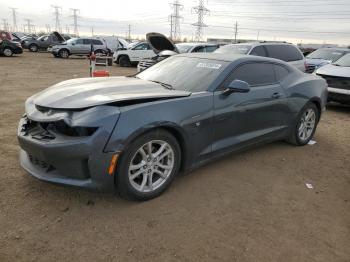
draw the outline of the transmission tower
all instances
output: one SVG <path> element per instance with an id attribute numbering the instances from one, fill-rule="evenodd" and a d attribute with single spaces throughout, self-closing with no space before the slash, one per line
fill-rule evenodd
<path id="1" fill-rule="evenodd" d="M 204 16 L 209 14 L 210 12 L 204 5 L 204 0 L 199 0 L 199 5 L 195 7 L 194 7 L 191 9 L 195 12 L 194 13 L 198 14 L 198 19 L 196 23 L 192 24 L 192 25 L 196 27 L 195 40 L 199 42 L 202 41 L 203 33 L 203 28 L 208 26 L 203 22 L 203 20 Z"/>
<path id="2" fill-rule="evenodd" d="M 9 26 L 7 20 L 8 19 L 2 19 L 3 23 L 3 30 L 5 31 L 9 31 Z"/>
<path id="3" fill-rule="evenodd" d="M 46 24 L 46 30 L 48 34 L 51 32 L 51 26 L 48 24 Z"/>
<path id="4" fill-rule="evenodd" d="M 183 19 L 182 15 L 181 17 L 179 12 L 183 10 L 183 6 L 184 5 L 180 4 L 179 0 L 174 0 L 174 2 L 170 4 L 171 8 L 173 11 L 173 13 L 169 16 L 170 22 L 170 27 L 171 25 L 170 32 L 170 37 L 171 39 L 176 41 L 181 39 L 180 22 L 181 19 Z"/>
<path id="5" fill-rule="evenodd" d="M 79 35 L 78 28 L 78 17 L 79 17 L 78 15 L 80 11 L 79 9 L 71 8 L 71 9 L 73 13 L 74 14 L 70 17 L 74 17 L 73 18 L 74 34 L 77 36 Z"/>
<path id="6" fill-rule="evenodd" d="M 61 24 L 60 22 L 62 7 L 54 5 L 52 5 L 53 10 L 54 8 L 54 13 L 53 13 L 55 16 L 55 30 L 59 32 L 60 34 L 62 31 Z"/>
<path id="7" fill-rule="evenodd" d="M 26 23 L 27 31 L 30 35 L 32 32 L 32 28 L 33 30 L 34 25 L 31 24 L 31 19 L 25 19 Z"/>
<path id="8" fill-rule="evenodd" d="M 16 12 L 17 8 L 14 8 L 10 7 L 10 8 L 12 11 L 12 20 L 13 18 L 12 26 L 12 30 L 13 32 L 17 32 L 18 30 L 17 23 Z"/>

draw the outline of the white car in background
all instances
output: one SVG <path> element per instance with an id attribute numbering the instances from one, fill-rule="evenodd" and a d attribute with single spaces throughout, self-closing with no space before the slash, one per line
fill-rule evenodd
<path id="1" fill-rule="evenodd" d="M 307 73 L 312 73 L 319 68 L 325 65 L 332 63 L 336 61 L 346 54 L 350 53 L 350 49 L 344 48 L 320 48 L 306 56 Z"/>
<path id="2" fill-rule="evenodd" d="M 303 54 L 298 47 L 292 44 L 281 42 L 250 42 L 252 43 L 231 44 L 223 46 L 216 50 L 215 53 L 219 53 L 242 54 L 260 56 L 265 57 L 269 57 L 281 60 L 289 63 L 289 64 L 294 66 L 303 72 L 306 72 L 306 67 L 305 58 Z"/>
<path id="3" fill-rule="evenodd" d="M 147 41 L 153 50 L 156 55 L 151 58 L 142 59 L 138 64 L 137 71 L 140 72 L 169 57 L 181 53 L 210 53 L 216 50 L 220 45 L 213 43 L 182 43 L 174 44 L 172 41 L 162 34 L 152 32 L 154 33 L 148 33 L 146 36 Z"/>
<path id="4" fill-rule="evenodd" d="M 132 47 L 119 49 L 114 52 L 113 57 L 113 62 L 120 65 L 122 67 L 127 67 L 137 63 L 142 59 L 154 57 L 156 55 L 153 50 L 147 42 L 141 42 L 130 46 Z"/>
<path id="5" fill-rule="evenodd" d="M 350 104 L 350 52 L 342 57 L 332 64 L 325 65 L 318 69 L 315 73 L 326 80 L 328 84 L 328 100 L 342 103 L 346 104 Z"/>

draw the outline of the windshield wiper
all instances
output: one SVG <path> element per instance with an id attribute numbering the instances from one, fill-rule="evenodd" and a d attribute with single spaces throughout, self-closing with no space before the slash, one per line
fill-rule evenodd
<path id="1" fill-rule="evenodd" d="M 171 90 L 175 90 L 172 86 L 172 85 L 158 81 L 152 80 L 148 80 L 150 81 L 161 85 L 167 89 Z"/>

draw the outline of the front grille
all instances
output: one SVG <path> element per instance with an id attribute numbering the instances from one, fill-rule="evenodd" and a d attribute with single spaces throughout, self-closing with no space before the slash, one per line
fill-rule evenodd
<path id="1" fill-rule="evenodd" d="M 146 68 L 150 67 L 156 63 L 155 61 L 149 60 L 143 60 L 139 62 L 139 66 L 143 68 Z"/>
<path id="2" fill-rule="evenodd" d="M 317 75 L 322 77 L 323 78 L 327 81 L 329 87 L 341 89 L 350 90 L 350 78 L 344 77 L 340 77 L 332 76 L 317 74 Z"/>
<path id="3" fill-rule="evenodd" d="M 47 171 L 54 169 L 51 165 L 44 161 L 43 161 L 36 157 L 30 154 L 28 154 L 28 158 L 31 163 L 41 168 L 46 170 Z"/>
<path id="4" fill-rule="evenodd" d="M 307 64 L 306 69 L 306 73 L 313 73 L 315 71 L 316 67 L 316 66 L 311 64 Z"/>

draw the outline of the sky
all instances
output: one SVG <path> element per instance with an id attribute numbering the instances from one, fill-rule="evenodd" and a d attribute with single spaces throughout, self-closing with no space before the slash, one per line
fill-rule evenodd
<path id="1" fill-rule="evenodd" d="M 235 23 L 238 23 L 237 39 L 250 39 L 286 41 L 296 43 L 326 43 L 344 45 L 350 45 L 350 0 L 204 0 L 204 5 L 210 12 L 204 16 L 204 23 L 208 26 L 203 29 L 204 40 L 208 38 L 234 38 Z M 125 36 L 130 25 L 132 37 L 143 38 L 147 32 L 159 32 L 168 36 L 170 31 L 169 15 L 172 13 L 171 4 L 174 0 L 106 0 L 102 1 L 70 0 L 47 0 L 43 1 L 27 0 L 0 0 L 0 28 L 2 28 L 4 18 L 11 28 L 13 23 L 11 7 L 16 8 L 17 25 L 21 28 L 26 23 L 24 19 L 30 19 L 35 26 L 37 31 L 45 30 L 48 23 L 53 31 L 55 27 L 55 21 L 52 4 L 62 7 L 60 21 L 64 34 L 68 28 L 71 34 L 73 31 L 73 21 L 71 8 L 79 8 L 78 29 L 80 35 L 91 35 L 92 28 L 95 35 L 114 35 Z M 181 36 L 190 39 L 194 37 L 196 28 L 192 24 L 197 22 L 198 16 L 192 8 L 199 4 L 199 0 L 179 0 L 183 7 L 180 11 L 181 19 Z"/>

